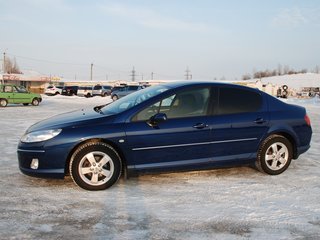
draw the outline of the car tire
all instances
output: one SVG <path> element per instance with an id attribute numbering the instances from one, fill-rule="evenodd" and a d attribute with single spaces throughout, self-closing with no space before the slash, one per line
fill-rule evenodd
<path id="1" fill-rule="evenodd" d="M 9 102 L 5 99 L 0 99 L 0 107 L 6 107 L 8 103 Z"/>
<path id="2" fill-rule="evenodd" d="M 293 148 L 291 143 L 288 139 L 283 136 L 279 135 L 271 135 L 264 140 L 259 149 L 256 162 L 256 166 L 259 171 L 272 175 L 276 175 L 280 174 L 286 170 L 289 166 L 291 162 L 293 154 Z"/>
<path id="3" fill-rule="evenodd" d="M 102 94 L 102 97 L 105 97 L 109 95 L 105 92 L 105 93 Z"/>
<path id="4" fill-rule="evenodd" d="M 91 96 L 91 94 L 89 93 L 85 95 L 86 98 L 90 98 Z"/>
<path id="5" fill-rule="evenodd" d="M 30 104 L 28 103 L 23 103 L 24 106 L 28 106 Z"/>
<path id="6" fill-rule="evenodd" d="M 112 98 L 113 101 L 115 101 L 119 99 L 117 95 L 113 95 Z"/>
<path id="7" fill-rule="evenodd" d="M 34 98 L 32 101 L 32 105 L 34 106 L 38 106 L 40 102 L 38 98 Z"/>
<path id="8" fill-rule="evenodd" d="M 80 187 L 84 189 L 93 191 L 106 189 L 110 187 L 117 182 L 121 175 L 122 169 L 122 162 L 120 157 L 114 148 L 107 144 L 102 142 L 88 142 L 80 146 L 73 154 L 71 158 L 69 168 L 71 177 L 76 184 Z"/>

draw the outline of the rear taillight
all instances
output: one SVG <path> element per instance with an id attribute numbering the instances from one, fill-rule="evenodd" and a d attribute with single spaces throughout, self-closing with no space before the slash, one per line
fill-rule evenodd
<path id="1" fill-rule="evenodd" d="M 311 122 L 309 116 L 306 114 L 304 118 L 304 119 L 308 126 L 311 126 Z"/>

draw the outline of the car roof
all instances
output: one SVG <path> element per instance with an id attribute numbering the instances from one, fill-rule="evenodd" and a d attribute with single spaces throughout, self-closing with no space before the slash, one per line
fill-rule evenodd
<path id="1" fill-rule="evenodd" d="M 200 86 L 209 85 L 219 87 L 223 87 L 223 86 L 227 87 L 228 86 L 240 88 L 245 89 L 251 89 L 259 92 L 259 90 L 257 89 L 241 85 L 232 83 L 221 82 L 215 81 L 194 81 L 196 80 L 189 81 L 181 80 L 183 81 L 179 81 L 167 82 L 162 85 L 169 87 L 170 88 L 176 88 L 186 86 Z"/>

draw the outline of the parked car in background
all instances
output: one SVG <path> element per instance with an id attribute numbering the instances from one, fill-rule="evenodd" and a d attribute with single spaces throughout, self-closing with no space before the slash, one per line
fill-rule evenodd
<path id="1" fill-rule="evenodd" d="M 93 86 L 79 86 L 77 93 L 77 96 L 84 97 L 92 97 L 93 95 Z"/>
<path id="2" fill-rule="evenodd" d="M 119 86 L 114 86 L 111 90 L 111 95 L 112 93 L 113 92 L 118 91 L 123 89 L 126 85 L 121 85 Z"/>
<path id="3" fill-rule="evenodd" d="M 285 103 L 257 89 L 231 84 L 208 82 L 188 82 L 177 82 L 154 86 L 138 91 L 109 104 L 59 115 L 32 125 L 21 138 L 18 147 L 19 170 L 28 175 L 43 177 L 63 177 L 69 174 L 77 185 L 87 190 L 103 190 L 115 184 L 122 173 L 142 172 L 210 169 L 214 167 L 247 165 L 254 166 L 262 172 L 272 175 L 280 174 L 288 168 L 292 159 L 296 159 L 309 149 L 312 133 L 311 123 L 305 108 Z M 298 163 L 294 168 L 299 168 Z"/>
<path id="4" fill-rule="evenodd" d="M 101 97 L 109 96 L 111 95 L 111 91 L 112 87 L 108 85 L 95 85 L 93 88 L 93 96 L 103 96 Z"/>
<path id="5" fill-rule="evenodd" d="M 16 104 L 22 104 L 26 106 L 30 104 L 35 105 L 33 106 L 38 106 L 39 104 L 42 100 L 42 98 L 40 94 L 32 93 L 25 89 L 25 87 L 8 84 L 3 84 L 5 85 L 0 85 L 0 107 L 5 107 L 9 104 L 11 103 Z"/>
<path id="6" fill-rule="evenodd" d="M 112 91 L 111 96 L 112 100 L 114 101 L 118 100 L 118 99 L 130 94 L 136 91 L 140 90 L 144 88 L 144 86 L 138 85 L 128 85 L 124 87 L 123 87 L 118 90 L 114 91 Z"/>
<path id="7" fill-rule="evenodd" d="M 64 86 L 62 90 L 62 93 L 60 94 L 69 96 L 76 95 L 77 95 L 77 93 L 79 86 Z"/>
<path id="8" fill-rule="evenodd" d="M 51 85 L 47 87 L 45 91 L 45 94 L 49 96 L 61 94 L 62 92 L 63 87 L 61 86 L 60 86 Z"/>

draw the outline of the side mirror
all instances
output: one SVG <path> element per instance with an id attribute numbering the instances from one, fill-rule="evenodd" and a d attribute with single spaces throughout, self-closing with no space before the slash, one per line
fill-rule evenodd
<path id="1" fill-rule="evenodd" d="M 154 127 L 156 127 L 158 124 L 167 120 L 167 115 L 164 113 L 158 113 L 156 114 L 150 118 L 147 122 L 149 126 Z"/>

